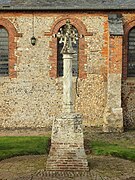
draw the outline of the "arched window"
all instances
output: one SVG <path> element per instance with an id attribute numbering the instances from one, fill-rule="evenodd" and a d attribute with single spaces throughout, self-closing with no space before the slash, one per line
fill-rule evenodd
<path id="1" fill-rule="evenodd" d="M 61 76 L 63 76 L 63 54 L 62 56 L 61 52 L 63 46 L 63 43 L 60 42 L 60 38 L 57 38 L 57 73 L 58 77 Z M 72 72 L 73 76 L 78 76 L 78 57 L 79 51 L 78 53 L 79 49 L 79 40 L 77 39 L 76 43 L 73 43 L 73 48 L 75 52 L 74 56 L 73 54 L 72 67 Z M 76 33 L 78 37 L 78 32 L 76 28 L 73 26 L 72 27 Z M 64 33 L 64 29 L 65 25 L 63 26 L 59 29 L 59 33 L 61 29 Z"/>
<path id="2" fill-rule="evenodd" d="M 134 27 L 129 31 L 128 38 L 128 60 L 127 75 L 129 77 L 135 77 L 135 27 Z"/>
<path id="3" fill-rule="evenodd" d="M 9 63 L 8 58 L 9 60 L 9 39 L 7 30 L 2 26 L 0 26 L 0 76 L 7 76 L 9 74 L 9 70 L 8 69 Z"/>

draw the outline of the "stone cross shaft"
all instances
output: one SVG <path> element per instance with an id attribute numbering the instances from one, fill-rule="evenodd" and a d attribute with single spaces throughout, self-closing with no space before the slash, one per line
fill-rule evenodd
<path id="1" fill-rule="evenodd" d="M 66 24 L 63 29 L 61 28 L 59 33 L 57 35 L 60 39 L 59 43 L 63 43 L 63 47 L 61 52 L 63 55 L 63 62 L 64 66 L 63 70 L 64 74 L 63 81 L 63 109 L 64 113 L 69 113 L 73 112 L 73 108 L 72 85 L 72 64 L 73 54 L 76 52 L 73 49 L 73 43 L 76 43 L 77 37 L 78 39 L 77 34 L 74 29 L 72 25 L 71 25 L 69 20 L 67 20 Z"/>
<path id="2" fill-rule="evenodd" d="M 63 89 L 63 113 L 53 121 L 52 133 L 51 140 L 51 147 L 49 155 L 47 160 L 46 169 L 47 171 L 62 172 L 62 173 L 66 171 L 69 172 L 88 172 L 89 170 L 85 152 L 84 149 L 83 135 L 82 122 L 81 115 L 78 113 L 73 112 L 72 86 L 72 61 L 74 52 L 72 44 L 76 41 L 76 37 L 75 33 L 74 28 L 75 27 L 71 26 L 69 21 L 67 21 L 66 25 L 61 29 L 61 33 L 58 34 L 59 38 L 60 36 L 60 41 L 64 43 L 63 46 L 61 53 L 63 54 L 64 68 Z"/>

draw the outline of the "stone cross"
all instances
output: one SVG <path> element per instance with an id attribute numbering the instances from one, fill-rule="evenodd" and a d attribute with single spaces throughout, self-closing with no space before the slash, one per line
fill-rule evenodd
<path id="1" fill-rule="evenodd" d="M 59 33 L 57 35 L 60 39 L 59 43 L 63 43 L 63 47 L 61 52 L 63 55 L 64 72 L 63 83 L 63 112 L 65 113 L 69 113 L 73 112 L 73 108 L 72 85 L 72 63 L 73 55 L 75 52 L 73 48 L 73 43 L 76 43 L 77 38 L 78 40 L 77 34 L 74 29 L 72 25 L 71 25 L 69 20 L 67 20 L 66 25 L 65 24 L 64 29 L 61 28 Z"/>
<path id="2" fill-rule="evenodd" d="M 59 37 L 61 42 L 63 43 L 63 47 L 61 53 L 63 54 L 64 68 L 63 90 L 63 113 L 58 117 L 54 119 L 52 130 L 51 143 L 51 147 L 49 155 L 47 160 L 46 169 L 48 171 L 52 171 L 60 173 L 63 171 L 72 172 L 88 172 L 89 170 L 88 164 L 86 156 L 84 149 L 83 133 L 82 124 L 82 119 L 80 114 L 73 111 L 72 89 L 72 61 L 74 52 L 72 44 L 76 42 L 76 34 L 74 30 L 74 28 L 70 23 L 68 20 L 66 24 L 61 30 L 57 37 Z"/>
<path id="3" fill-rule="evenodd" d="M 69 20 L 67 20 L 66 22 L 66 26 L 65 24 L 64 29 L 61 28 L 59 33 L 58 31 L 57 37 L 61 39 L 60 40 L 59 43 L 63 43 L 64 44 L 61 52 L 63 54 L 74 54 L 75 52 L 73 49 L 73 44 L 72 46 L 73 42 L 75 45 L 77 41 L 76 40 L 78 39 L 78 35 L 75 31 L 75 30 L 72 25 L 71 25 Z"/>

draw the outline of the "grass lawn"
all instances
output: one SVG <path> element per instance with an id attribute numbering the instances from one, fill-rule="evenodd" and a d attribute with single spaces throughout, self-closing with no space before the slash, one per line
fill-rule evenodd
<path id="1" fill-rule="evenodd" d="M 111 143 L 100 141 L 91 141 L 93 142 L 89 143 L 89 147 L 91 148 L 93 154 L 98 155 L 110 155 L 115 157 L 119 157 L 121 158 L 130 160 L 135 161 L 135 146 L 131 145 L 126 145 L 126 146 L 123 144 L 119 143 L 115 144 L 116 143 Z"/>
<path id="2" fill-rule="evenodd" d="M 28 155 L 33 155 L 48 154 L 49 148 L 49 141 L 50 137 L 38 136 L 29 137 L 27 136 L 25 137 L 0 137 L 0 160 L 1 160 L 15 156 Z M 126 144 L 117 142 L 107 142 L 100 140 L 93 140 L 87 142 L 87 150 L 89 150 L 95 155 L 111 155 L 117 157 L 123 158 L 124 159 L 128 159 L 134 161 L 135 161 L 135 146 L 131 143 Z"/>
<path id="3" fill-rule="evenodd" d="M 0 160 L 8 158 L 15 156 L 28 155 L 33 155 L 46 154 L 48 153 L 48 149 L 49 145 L 48 146 L 49 140 L 49 138 L 47 137 L 36 136 L 34 137 L 0 137 Z"/>

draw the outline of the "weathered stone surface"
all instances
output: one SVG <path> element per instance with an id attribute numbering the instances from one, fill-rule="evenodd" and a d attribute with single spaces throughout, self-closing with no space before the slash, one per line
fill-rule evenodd
<path id="1" fill-rule="evenodd" d="M 121 106 L 121 74 L 109 74 L 108 77 L 108 84 L 107 89 L 108 87 L 107 96 L 107 105 L 104 114 L 104 118 L 103 131 L 106 132 L 122 132 L 123 130 L 123 112 Z"/>
<path id="2" fill-rule="evenodd" d="M 123 81 L 122 88 L 122 103 L 123 109 L 124 123 L 124 127 L 127 129 L 131 129 L 135 128 L 135 80 L 131 79 L 127 79 L 124 83 Z"/>
<path id="3" fill-rule="evenodd" d="M 79 114 L 73 113 L 69 113 L 71 114 L 64 114 L 59 118 L 55 119 L 53 125 L 51 141 L 51 147 L 49 155 L 47 161 L 46 170 L 49 171 L 73 171 L 77 172 L 82 171 L 87 171 L 89 170 L 85 152 L 84 149 L 83 137 L 82 124 L 82 120 Z"/>
<path id="4" fill-rule="evenodd" d="M 13 128 L 16 127 L 32 127 L 30 128 L 39 127 L 45 127 L 51 125 L 57 111 L 55 107 L 59 106 L 61 98 L 61 93 L 59 93 L 59 88 L 56 83 L 53 79 L 49 78 L 48 74 L 49 68 L 48 57 L 51 53 L 49 50 L 49 43 L 50 37 L 44 37 L 44 32 L 49 31 L 50 27 L 54 21 L 55 17 L 46 17 L 39 16 L 35 17 L 35 35 L 37 39 L 37 44 L 33 47 L 30 43 L 30 39 L 32 36 L 32 23 L 33 19 L 32 15 L 27 14 L 26 16 L 24 15 L 15 18 L 12 14 L 8 19 L 14 24 L 18 31 L 23 33 L 23 37 L 17 38 L 17 47 L 16 54 L 18 62 L 17 63 L 17 79 L 1 78 L 0 94 L 1 96 L 1 109 L 0 107 L 1 116 L 0 125 L 3 127 Z"/>
<path id="5" fill-rule="evenodd" d="M 73 54 L 63 54 L 64 70 L 63 85 L 63 112 L 68 113 L 73 112 L 73 95 L 72 88 L 73 90 L 72 74 L 72 66 Z"/>
<path id="6" fill-rule="evenodd" d="M 35 12 L 34 15 L 34 26 L 35 36 L 37 40 L 36 45 L 32 46 L 30 43 L 30 39 L 33 34 L 33 29 L 32 25 L 33 21 L 33 14 L 27 12 L 23 13 L 12 12 L 8 13 L 4 12 L 0 14 L 0 18 L 4 18 L 9 20 L 14 25 L 17 30 L 17 32 L 22 34 L 22 37 L 16 37 L 15 40 L 17 44 L 17 48 L 14 53 L 17 58 L 17 62 L 15 68 L 17 71 L 17 78 L 11 79 L 7 77 L 0 77 L 0 127 L 9 128 L 27 128 L 46 127 L 51 126 L 53 121 L 57 115 L 61 113 L 62 109 L 62 98 L 63 100 L 62 90 L 63 78 L 51 78 L 49 75 L 49 71 L 51 67 L 49 58 L 52 54 L 53 49 L 49 47 L 52 39 L 52 35 L 44 35 L 49 34 L 53 26 L 54 22 L 59 21 L 63 18 L 75 18 L 80 20 L 85 26 L 88 33 L 92 33 L 93 35 L 88 35 L 83 37 L 85 40 L 86 46 L 81 45 L 85 50 L 84 56 L 87 56 L 87 62 L 83 68 L 87 74 L 87 77 L 83 79 L 78 79 L 77 83 L 74 77 L 73 90 L 74 95 L 73 97 L 76 111 L 83 114 L 83 123 L 87 126 L 103 126 L 103 118 L 106 105 L 107 91 L 107 73 L 109 57 L 109 37 L 108 14 L 104 13 L 96 14 L 98 13 L 76 13 L 74 14 L 66 12 L 61 13 Z M 130 128 L 134 127 L 134 121 L 135 117 L 134 112 L 134 94 L 133 90 L 134 86 L 133 83 L 127 86 L 128 82 L 124 81 L 122 91 L 124 93 L 122 101 L 123 105 L 125 126 L 129 124 Z M 131 22 L 133 24 L 135 17 L 134 13 L 122 13 L 124 28 Z M 114 61 L 109 62 L 113 71 L 116 69 L 118 70 L 122 67 L 120 63 L 115 63 L 120 51 L 116 51 Z M 117 100 L 112 99 L 116 104 L 121 102 Z M 78 97 L 75 90 L 80 96 Z M 83 57 L 80 61 L 84 61 Z M 118 45 L 117 50 L 119 50 Z M 123 67 L 124 70 L 125 63 Z"/>
<path id="7" fill-rule="evenodd" d="M 122 108 L 114 108 L 108 107 L 110 108 L 106 108 L 105 113 L 103 128 L 103 131 L 106 132 L 122 132 L 123 130 L 123 117 Z"/>
<path id="8" fill-rule="evenodd" d="M 109 27 L 110 35 L 118 35 L 119 36 L 120 35 L 124 35 L 123 27 L 122 16 L 121 14 L 110 14 L 108 15 L 109 23 Z"/>
<path id="9" fill-rule="evenodd" d="M 29 127 L 27 128 L 46 127 L 51 126 L 54 119 L 62 110 L 62 101 L 63 97 L 62 92 L 62 84 L 63 78 L 58 78 L 54 79 L 49 77 L 49 70 L 50 68 L 49 57 L 52 53 L 52 49 L 48 46 L 52 37 L 50 36 L 44 36 L 45 33 L 49 33 L 55 20 L 65 16 L 56 14 L 38 13 L 34 15 L 35 36 L 37 40 L 36 45 L 32 46 L 30 43 L 30 39 L 33 34 L 33 30 L 32 26 L 33 20 L 33 15 L 29 13 L 20 14 L 12 13 L 10 14 L 1 14 L 0 17 L 5 17 L 13 24 L 19 33 L 22 33 L 22 37 L 16 38 L 17 46 L 15 53 L 17 60 L 16 68 L 17 72 L 17 78 L 13 79 L 9 79 L 8 77 L 2 77 L 0 83 L 0 115 L 0 126 L 6 128 L 22 128 Z M 74 78 L 74 85 L 73 89 L 75 106 L 76 110 L 84 115 L 84 124 L 89 125 L 102 125 L 105 99 L 105 83 L 102 74 L 99 73 L 101 66 L 104 66 L 105 62 L 100 59 L 104 58 L 102 55 L 102 48 L 104 44 L 103 35 L 104 31 L 103 24 L 107 19 L 103 15 L 102 17 L 94 15 L 88 15 L 76 14 L 75 17 L 81 19 L 86 26 L 87 31 L 96 33 L 92 36 L 84 37 L 89 47 L 85 47 L 87 56 L 87 61 L 88 65 L 86 70 L 88 73 L 88 77 L 83 80 L 79 79 L 78 88 L 79 98 L 76 94 L 76 81 Z"/>
<path id="10" fill-rule="evenodd" d="M 85 37 L 85 41 L 87 42 L 87 47 L 85 50 L 87 57 L 87 63 L 85 67 L 85 69 L 87 73 L 87 78 L 82 80 L 78 80 L 78 91 L 79 97 L 75 97 L 76 104 L 75 109 L 76 107 L 77 111 L 83 114 L 83 120 L 85 125 L 90 126 L 102 126 L 103 124 L 103 116 L 106 100 L 106 63 L 108 59 L 106 53 L 108 54 L 108 46 L 105 46 L 108 44 L 107 37 L 108 39 L 108 34 L 105 35 L 106 28 L 105 30 L 104 25 L 108 20 L 108 18 L 105 14 L 105 16 L 100 15 L 102 16 L 99 17 L 95 15 L 91 15 L 93 16 L 87 16 L 81 17 L 81 19 L 85 25 L 86 27 L 88 32 L 93 32 L 93 36 L 89 36 Z M 103 55 L 103 51 L 104 47 L 106 52 Z"/>
<path id="11" fill-rule="evenodd" d="M 129 32 L 135 25 L 135 14 L 133 13 L 123 13 L 123 22 L 125 26 L 124 27 L 124 35 L 123 52 L 123 72 L 122 89 L 122 103 L 124 119 L 124 127 L 127 129 L 134 129 L 135 127 L 135 77 L 127 77 L 127 73 L 128 55 L 128 36 Z"/>

